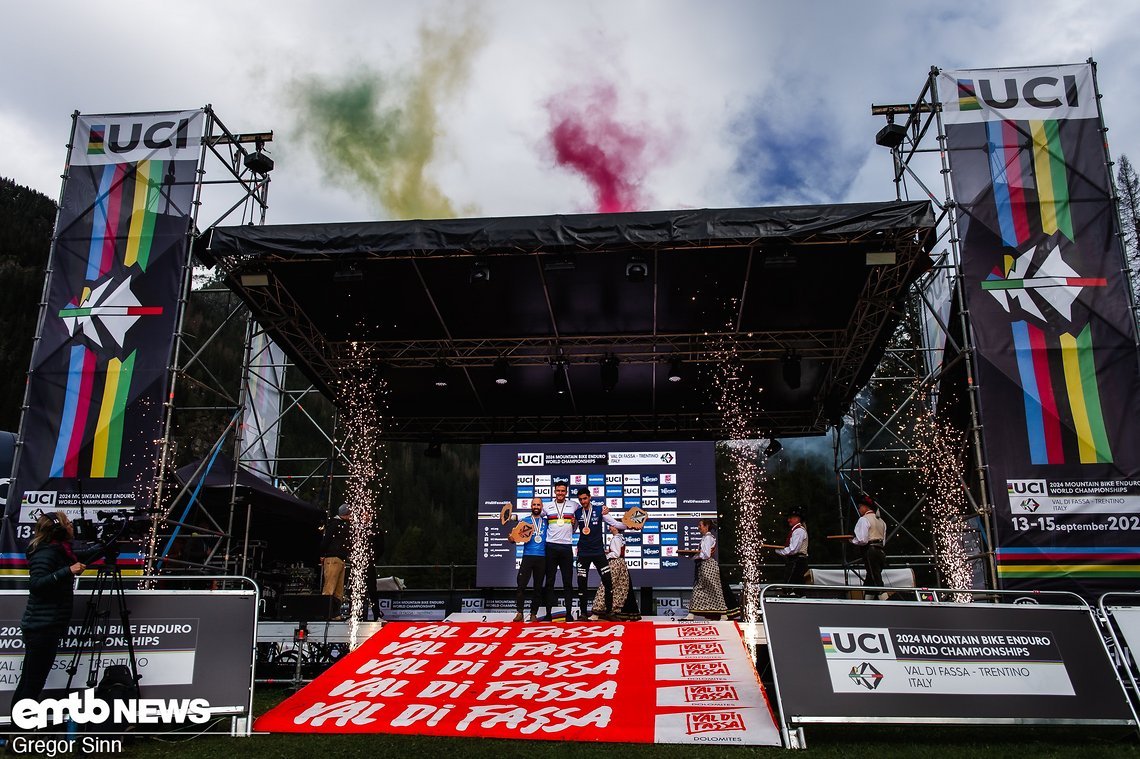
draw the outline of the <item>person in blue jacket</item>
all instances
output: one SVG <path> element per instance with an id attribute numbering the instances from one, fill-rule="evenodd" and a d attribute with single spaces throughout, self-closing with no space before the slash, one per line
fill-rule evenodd
<path id="1" fill-rule="evenodd" d="M 590 612 L 587 607 L 588 575 L 590 566 L 597 567 L 604 592 L 605 607 L 596 611 L 598 618 L 605 620 L 613 620 L 613 587 L 610 566 L 605 554 L 604 539 L 608 532 L 605 525 L 610 525 L 622 531 L 626 529 L 624 524 L 617 520 L 604 510 L 602 504 L 592 504 L 588 487 L 582 487 L 577 490 L 579 509 L 576 513 L 580 534 L 577 549 L 577 577 L 581 619 L 585 619 Z"/>
<path id="2" fill-rule="evenodd" d="M 530 615 L 528 621 L 536 621 L 541 600 L 544 594 L 545 572 L 545 543 L 547 520 L 542 517 L 543 505 L 542 498 L 532 498 L 529 515 L 519 517 L 518 521 L 532 526 L 534 530 L 531 536 L 524 545 L 521 561 L 517 576 L 516 613 L 513 622 L 523 622 L 523 612 L 525 601 L 525 592 L 533 577 L 533 592 Z"/>

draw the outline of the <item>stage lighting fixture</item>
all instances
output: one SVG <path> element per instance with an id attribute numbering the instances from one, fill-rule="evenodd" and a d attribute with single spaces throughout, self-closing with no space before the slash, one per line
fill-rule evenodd
<path id="1" fill-rule="evenodd" d="M 439 361 L 435 367 L 433 382 L 434 386 L 441 389 L 444 389 L 448 387 L 447 367 L 445 363 Z"/>
<path id="2" fill-rule="evenodd" d="M 508 384 L 509 380 L 509 365 L 505 357 L 500 357 L 494 361 L 493 367 L 495 384 L 502 386 Z"/>
<path id="3" fill-rule="evenodd" d="M 668 381 L 674 383 L 682 381 L 682 359 L 678 356 L 674 356 L 671 360 L 667 377 Z"/>
<path id="4" fill-rule="evenodd" d="M 575 270 L 576 266 L 575 258 L 571 255 L 562 254 L 551 257 L 545 257 L 542 264 L 543 270 L 547 272 Z"/>
<path id="5" fill-rule="evenodd" d="M 269 287 L 269 277 L 267 273 L 261 272 L 250 272 L 241 274 L 239 278 L 240 284 L 244 287 Z"/>
<path id="6" fill-rule="evenodd" d="M 895 124 L 890 120 L 876 135 L 875 140 L 877 145 L 890 149 L 894 149 L 903 143 L 907 134 L 906 126 Z"/>
<path id="7" fill-rule="evenodd" d="M 428 442 L 423 452 L 424 457 L 427 458 L 438 459 L 442 457 L 441 442 L 433 439 Z"/>
<path id="8" fill-rule="evenodd" d="M 334 272 L 333 277 L 333 282 L 340 284 L 348 284 L 363 281 L 364 277 L 363 272 L 354 263 L 347 266 Z"/>
<path id="9" fill-rule="evenodd" d="M 566 362 L 562 360 L 554 362 L 554 389 L 556 394 L 563 395 L 569 391 L 568 379 L 566 373 Z"/>
<path id="10" fill-rule="evenodd" d="M 648 263 L 641 256 L 631 256 L 628 260 L 625 270 L 625 274 L 627 281 L 633 283 L 644 282 L 648 275 Z"/>
<path id="11" fill-rule="evenodd" d="M 611 393 L 617 385 L 619 374 L 619 359 L 615 356 L 611 354 L 603 358 L 600 363 L 600 369 L 601 387 L 604 393 Z"/>
<path id="12" fill-rule="evenodd" d="M 783 447 L 781 443 L 777 439 L 773 437 L 769 441 L 764 451 L 767 457 L 772 457 L 781 451 Z"/>
<path id="13" fill-rule="evenodd" d="M 788 351 L 785 355 L 782 361 L 782 373 L 783 379 L 788 388 L 795 390 L 801 386 L 802 374 L 802 362 L 799 356 L 793 351 Z"/>
<path id="14" fill-rule="evenodd" d="M 244 157 L 244 164 L 247 169 L 256 174 L 265 175 L 272 171 L 274 167 L 274 161 L 259 148 L 255 153 L 246 153 Z"/>
<path id="15" fill-rule="evenodd" d="M 491 270 L 487 263 L 482 261 L 476 261 L 473 266 L 469 276 L 469 283 L 473 284 L 490 282 L 491 274 Z"/>

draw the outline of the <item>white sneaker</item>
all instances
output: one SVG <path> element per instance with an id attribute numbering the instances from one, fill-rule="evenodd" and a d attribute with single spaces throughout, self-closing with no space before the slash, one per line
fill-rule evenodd
<path id="1" fill-rule="evenodd" d="M 695 620 L 696 617 L 691 613 L 690 613 L 685 616 L 681 618 L 681 621 L 691 621 Z"/>
<path id="2" fill-rule="evenodd" d="M 587 618 L 588 620 L 589 621 L 599 621 L 600 617 L 596 614 L 592 614 Z"/>

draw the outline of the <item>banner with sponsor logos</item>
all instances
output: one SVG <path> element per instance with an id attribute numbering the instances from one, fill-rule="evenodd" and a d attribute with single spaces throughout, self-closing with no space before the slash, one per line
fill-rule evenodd
<path id="1" fill-rule="evenodd" d="M 49 263 L 49 288 L 30 368 L 27 409 L 22 417 L 15 487 L 6 512 L 11 522 L 18 513 L 25 539 L 39 510 L 62 510 L 76 517 L 80 511 L 146 505 L 154 480 L 179 291 L 187 261 L 193 198 L 205 121 L 204 110 L 176 112 L 76 116 L 56 232 Z"/>
<path id="2" fill-rule="evenodd" d="M 478 623 L 390 623 L 302 690 L 256 721 L 255 730 L 272 732 L 393 733 L 573 741 L 759 745 L 780 745 L 780 737 L 754 669 L 733 622 L 688 624 L 643 622 L 546 624 Z"/>
<path id="3" fill-rule="evenodd" d="M 148 698 L 205 698 L 215 714 L 245 714 L 250 708 L 252 670 L 258 597 L 254 591 L 157 591 L 126 591 L 124 596 L 130 619 L 142 696 Z M 10 697 L 18 682 L 25 654 L 19 624 L 27 601 L 26 591 L 0 591 L 0 723 L 5 722 L 10 712 Z M 72 622 L 63 639 L 46 685 L 45 697 L 62 696 L 68 680 L 66 669 L 72 664 L 90 595 L 81 584 L 75 595 Z M 108 592 L 102 596 L 100 611 L 110 610 L 109 616 L 97 628 L 103 646 L 99 652 L 103 667 L 128 663 L 126 640 L 113 596 Z M 73 688 L 86 687 L 91 648 L 86 646 L 72 683 Z M 218 677 L 217 672 L 227 672 L 227 677 Z"/>
<path id="4" fill-rule="evenodd" d="M 995 515 L 998 576 L 1002 587 L 1072 590 L 1090 598 L 1108 590 L 1133 588 L 1140 573 L 1140 424 L 1140 388 L 1135 331 L 1125 279 L 1092 65 L 940 72 L 938 82 L 959 219 L 963 279 L 976 347 L 976 376 Z"/>
<path id="5" fill-rule="evenodd" d="M 678 550 L 699 545 L 698 520 L 717 517 L 714 446 L 713 442 L 675 442 L 611 443 L 589 444 L 481 445 L 477 550 L 477 585 L 484 587 L 514 587 L 523 548 L 508 540 L 509 527 L 500 524 L 500 508 L 508 501 L 522 514 L 529 513 L 530 500 L 536 496 L 551 502 L 554 482 L 568 482 L 570 509 L 578 508 L 575 494 L 579 487 L 589 487 L 593 503 L 605 503 L 614 517 L 620 520 L 626 509 L 637 507 L 645 510 L 649 516 L 641 531 L 625 531 L 626 559 L 634 586 L 692 586 L 693 576 L 692 562 L 681 560 Z"/>
<path id="6" fill-rule="evenodd" d="M 1102 724 L 1128 724 L 1133 718 L 1088 606 L 961 604 L 872 603 L 791 599 L 764 599 L 763 618 L 782 711 L 793 722 L 868 721 L 980 722 L 996 723 L 1032 720 Z"/>

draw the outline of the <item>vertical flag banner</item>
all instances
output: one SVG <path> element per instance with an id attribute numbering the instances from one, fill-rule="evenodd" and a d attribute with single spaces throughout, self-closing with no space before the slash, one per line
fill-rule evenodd
<path id="1" fill-rule="evenodd" d="M 22 418 L 15 488 L 8 505 L 9 524 L 17 506 L 24 533 L 40 510 L 61 510 L 78 517 L 81 508 L 93 519 L 95 510 L 145 505 L 154 485 L 179 290 L 187 263 L 193 199 L 205 122 L 204 110 L 140 114 L 77 115 L 50 264 L 47 301 L 31 364 L 27 408 Z"/>
<path id="2" fill-rule="evenodd" d="M 977 355 L 976 374 L 995 515 L 998 577 L 1005 588 L 1073 590 L 1087 596 L 1134 587 L 1140 572 L 1140 390 L 1134 323 L 1131 314 L 1098 110 L 1093 66 L 1085 65 L 940 72 L 938 82 L 954 189 L 959 211 L 962 269 Z"/>

